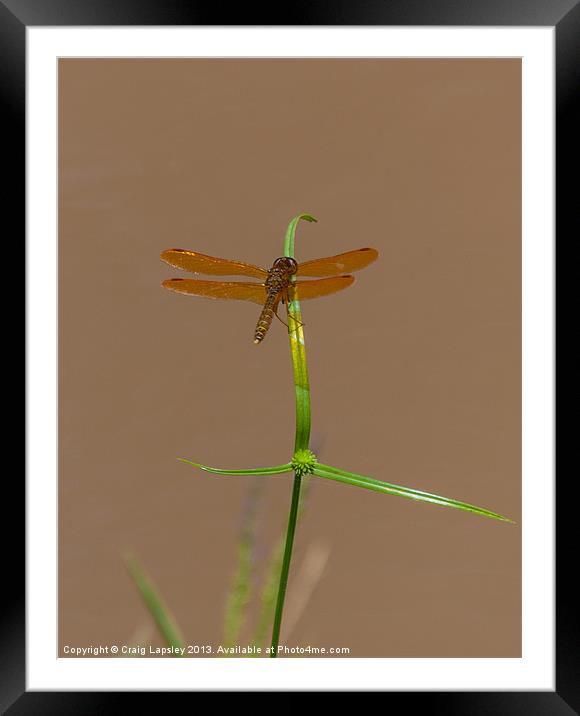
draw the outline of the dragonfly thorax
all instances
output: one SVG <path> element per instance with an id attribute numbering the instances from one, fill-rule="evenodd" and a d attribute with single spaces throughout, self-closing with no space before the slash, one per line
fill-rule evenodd
<path id="1" fill-rule="evenodd" d="M 268 272 L 268 276 L 265 282 L 268 292 L 274 293 L 278 293 L 288 286 L 290 277 L 297 273 L 298 265 L 294 258 L 286 257 L 280 257 L 275 260 L 273 266 Z"/>

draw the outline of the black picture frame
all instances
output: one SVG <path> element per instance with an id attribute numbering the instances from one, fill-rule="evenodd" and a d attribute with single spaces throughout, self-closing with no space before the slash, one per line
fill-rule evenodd
<path id="1" fill-rule="evenodd" d="M 571 234 L 577 214 L 574 175 L 576 136 L 580 118 L 575 99 L 580 87 L 580 0 L 388 0 L 300 2 L 271 6 L 240 4 L 224 12 L 223 5 L 179 0 L 0 0 L 0 87 L 4 133 L 4 193 L 3 210 L 5 225 L 17 229 L 10 236 L 11 246 L 25 234 L 25 122 L 26 93 L 26 30 L 27 26 L 264 25 L 549 26 L 556 28 L 556 206 L 557 230 L 565 245 L 578 237 Z M 557 517 L 556 592 L 556 691 L 454 692 L 385 692 L 387 709 L 395 699 L 405 699 L 405 705 L 439 713 L 476 716 L 491 715 L 562 716 L 580 712 L 579 626 L 573 601 L 575 569 L 572 549 L 575 543 L 575 503 L 562 488 L 556 492 Z M 5 471 L 4 490 L 5 518 L 9 506 L 17 522 L 5 539 L 4 604 L 0 614 L 0 710 L 13 716 L 24 714 L 106 714 L 125 711 L 130 700 L 145 698 L 149 708 L 156 708 L 157 698 L 166 699 L 172 692 L 26 692 L 25 671 L 25 565 L 24 510 L 25 498 L 24 481 Z"/>

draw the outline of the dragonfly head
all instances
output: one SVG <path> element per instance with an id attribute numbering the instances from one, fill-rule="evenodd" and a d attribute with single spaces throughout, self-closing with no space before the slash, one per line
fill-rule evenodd
<path id="1" fill-rule="evenodd" d="M 290 257 L 284 257 L 277 258 L 274 262 L 273 267 L 275 269 L 283 271 L 289 275 L 293 275 L 296 274 L 298 267 L 296 260 Z"/>

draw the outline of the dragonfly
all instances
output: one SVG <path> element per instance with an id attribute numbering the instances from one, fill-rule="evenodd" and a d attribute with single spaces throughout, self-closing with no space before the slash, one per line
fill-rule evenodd
<path id="1" fill-rule="evenodd" d="M 245 300 L 259 304 L 262 308 L 254 333 L 254 344 L 260 344 L 269 330 L 280 303 L 287 305 L 295 300 L 308 300 L 338 292 L 352 285 L 354 278 L 350 273 L 364 268 L 378 258 L 378 250 L 366 247 L 333 256 L 298 263 L 294 258 L 283 256 L 275 259 L 270 269 L 239 261 L 223 259 L 184 249 L 169 249 L 161 253 L 161 259 L 168 264 L 191 273 L 218 276 L 244 276 L 259 280 L 259 282 L 202 280 L 190 278 L 171 278 L 163 281 L 162 286 L 175 292 L 213 299 Z"/>

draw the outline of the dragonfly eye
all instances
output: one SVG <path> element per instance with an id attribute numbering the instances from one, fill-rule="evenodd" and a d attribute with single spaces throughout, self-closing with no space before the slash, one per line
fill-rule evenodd
<path id="1" fill-rule="evenodd" d="M 298 267 L 296 260 L 290 257 L 280 257 L 275 260 L 273 265 L 275 269 L 280 269 L 293 276 L 297 271 Z"/>

